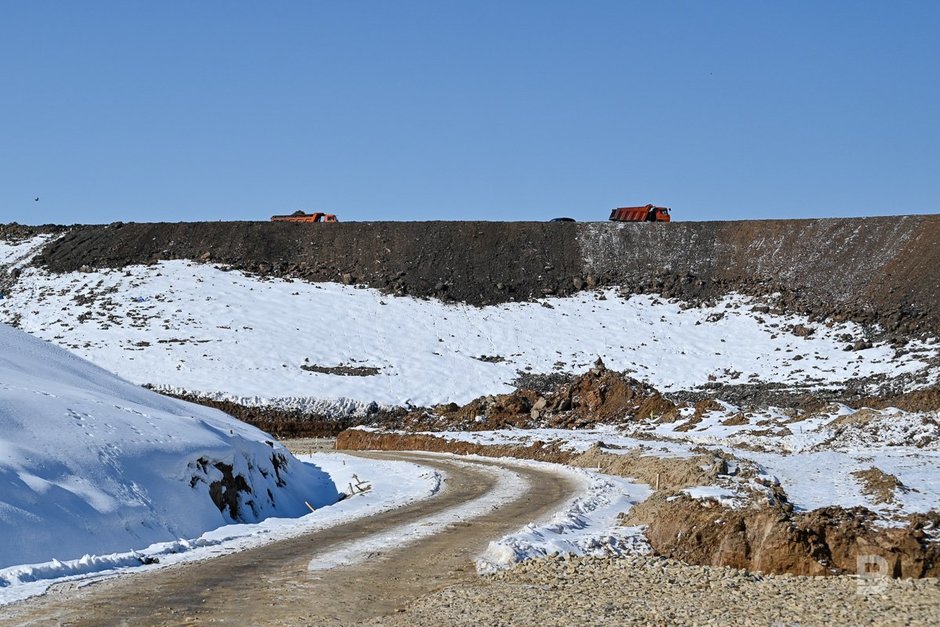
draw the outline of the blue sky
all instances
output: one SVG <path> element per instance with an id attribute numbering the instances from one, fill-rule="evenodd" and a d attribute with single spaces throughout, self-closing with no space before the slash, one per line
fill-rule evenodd
<path id="1" fill-rule="evenodd" d="M 672 207 L 677 221 L 940 213 L 940 2 L 637 2 L 411 1 L 289 2 L 52 2 L 36 0 L 0 3 L 0 220 L 28 223 L 266 219 L 273 213 L 326 208 L 345 220 L 541 220 L 562 215 L 603 221 L 614 206 L 652 202 Z"/>

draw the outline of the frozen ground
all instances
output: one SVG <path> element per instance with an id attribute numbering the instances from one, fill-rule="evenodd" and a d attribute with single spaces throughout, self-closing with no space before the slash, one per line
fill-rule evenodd
<path id="1" fill-rule="evenodd" d="M 477 308 L 412 298 L 398 298 L 351 286 L 262 279 L 211 266 L 179 260 L 122 269 L 56 275 L 29 266 L 0 304 L 0 320 L 17 321 L 22 329 L 64 347 L 136 383 L 253 405 L 273 405 L 334 414 L 362 412 L 373 402 L 384 405 L 431 405 L 444 402 L 463 403 L 484 394 L 506 392 L 522 372 L 583 371 L 600 356 L 611 369 L 627 371 L 664 391 L 693 388 L 710 382 L 729 383 L 775 382 L 805 386 L 826 386 L 869 375 L 898 375 L 926 368 L 925 359 L 937 355 L 938 345 L 913 343 L 903 356 L 884 344 L 856 352 L 843 349 L 863 335 L 855 324 L 824 326 L 799 317 L 752 312 L 753 300 L 731 295 L 713 307 L 688 309 L 650 296 L 620 297 L 614 291 L 583 293 L 572 297 Z M 0 264 L 23 263 L 30 246 L 0 248 Z"/>

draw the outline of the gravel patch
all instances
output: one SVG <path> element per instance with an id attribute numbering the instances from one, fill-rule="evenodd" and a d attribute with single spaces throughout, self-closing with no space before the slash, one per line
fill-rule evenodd
<path id="1" fill-rule="evenodd" d="M 845 576 L 827 577 L 772 576 L 731 569 L 685 565 L 669 559 L 641 556 L 618 559 L 580 558 L 550 558 L 527 562 L 509 570 L 431 594 L 395 614 L 372 622 L 378 625 L 609 625 L 669 624 L 674 625 L 819 625 L 843 624 L 916 625 L 940 624 L 940 579 L 860 579 Z"/>

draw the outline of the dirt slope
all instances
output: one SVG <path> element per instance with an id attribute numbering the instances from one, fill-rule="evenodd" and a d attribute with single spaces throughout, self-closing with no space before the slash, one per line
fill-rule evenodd
<path id="1" fill-rule="evenodd" d="M 652 292 L 694 300 L 714 298 L 732 290 L 758 295 L 781 293 L 772 305 L 826 317 L 882 324 L 887 330 L 901 334 L 940 332 L 940 215 L 901 217 L 652 224 L 642 223 L 405 222 L 317 224 L 250 222 L 120 224 L 78 227 L 47 248 L 37 262 L 56 272 L 154 262 L 165 259 L 189 259 L 222 264 L 261 274 L 362 284 L 395 293 L 442 298 L 478 305 L 567 294 L 597 286 L 621 286 L 629 293 Z"/>

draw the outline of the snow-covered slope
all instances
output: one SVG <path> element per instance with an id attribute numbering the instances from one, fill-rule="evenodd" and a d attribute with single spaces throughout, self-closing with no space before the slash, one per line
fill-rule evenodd
<path id="1" fill-rule="evenodd" d="M 253 522 L 272 515 L 297 516 L 309 511 L 304 500 L 316 506 L 334 502 L 339 494 L 329 476 L 313 465 L 301 463 L 266 434 L 215 410 L 177 401 L 137 387 L 61 349 L 0 324 L 0 540 L 0 566 L 143 548 L 155 542 L 190 538 L 235 520 Z"/>
<path id="2" fill-rule="evenodd" d="M 136 383 L 255 405 L 278 405 L 325 413 L 362 412 L 372 401 L 386 405 L 462 403 L 483 394 L 507 392 L 520 372 L 583 371 L 600 356 L 610 368 L 629 371 L 663 391 L 692 388 L 706 384 L 775 382 L 805 386 L 825 386 L 868 375 L 909 373 L 925 367 L 923 358 L 937 354 L 938 345 L 911 344 L 912 352 L 901 356 L 885 345 L 849 351 L 844 348 L 863 336 L 856 324 L 822 325 L 799 317 L 752 311 L 753 300 L 731 295 L 713 307 L 685 309 L 679 304 L 646 296 L 622 297 L 610 290 L 528 303 L 515 303 L 479 308 L 430 300 L 388 297 L 374 290 L 343 285 L 260 278 L 199 263 L 171 261 L 145 266 L 54 275 L 28 266 L 0 304 L 0 320 L 17 321 L 23 330 L 59 344 Z M 0 264 L 21 262 L 30 246 L 19 244 Z"/>

